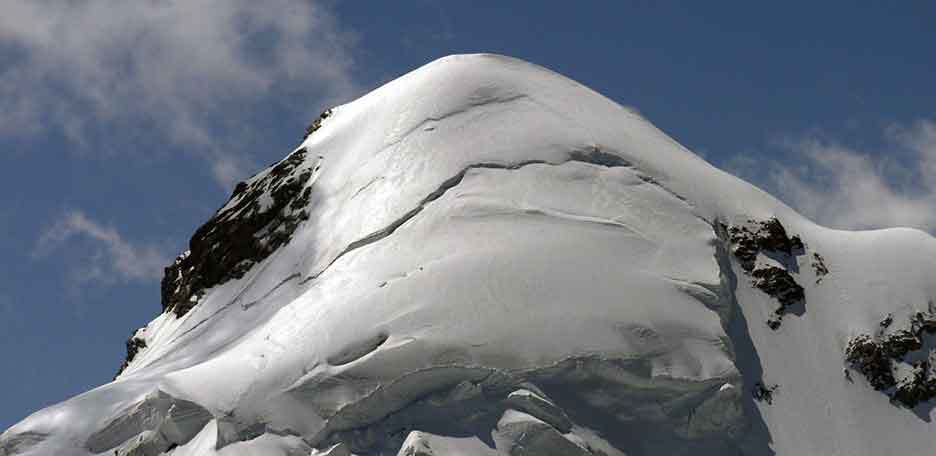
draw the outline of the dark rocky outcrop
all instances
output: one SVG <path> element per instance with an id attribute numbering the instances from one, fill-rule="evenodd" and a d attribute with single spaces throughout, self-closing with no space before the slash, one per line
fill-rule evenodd
<path id="1" fill-rule="evenodd" d="M 761 382 L 758 382 L 754 384 L 752 391 L 753 398 L 759 402 L 765 402 L 769 405 L 772 405 L 774 392 L 779 388 L 779 385 L 767 385 Z"/>
<path id="2" fill-rule="evenodd" d="M 298 225 L 309 218 L 308 206 L 311 196 L 310 178 L 319 170 L 321 156 L 312 167 L 305 148 L 299 148 L 267 170 L 237 184 L 229 200 L 216 214 L 197 230 L 190 240 L 188 250 L 176 258 L 173 264 L 165 268 L 161 286 L 163 312 L 172 311 L 178 316 L 186 314 L 196 303 L 206 289 L 233 279 L 241 278 L 255 264 L 261 261 L 290 240 Z M 331 108 L 321 114 L 306 130 L 304 139 L 315 133 L 334 112 Z"/>
<path id="3" fill-rule="evenodd" d="M 744 271 L 751 276 L 753 285 L 776 299 L 781 305 L 774 311 L 774 315 L 766 323 L 772 329 L 779 329 L 783 315 L 794 311 L 795 306 L 805 302 L 805 295 L 803 287 L 799 285 L 791 273 L 797 271 L 796 257 L 804 253 L 805 245 L 799 236 L 789 236 L 785 228 L 777 218 L 772 218 L 765 221 L 748 220 L 747 224 L 734 226 L 722 225 L 723 231 L 727 233 L 730 249 Z M 757 257 L 762 254 L 773 258 L 784 266 L 757 266 Z"/>
<path id="4" fill-rule="evenodd" d="M 732 246 L 731 251 L 740 264 L 743 270 L 749 273 L 754 268 L 759 249 L 755 235 L 745 227 L 732 226 L 727 228 L 730 237 L 729 238 Z"/>
<path id="5" fill-rule="evenodd" d="M 884 335 L 881 340 L 881 343 L 887 356 L 893 359 L 898 360 L 902 359 L 908 353 L 918 350 L 922 348 L 922 341 L 917 335 L 910 330 L 906 329 L 900 329 L 892 333 Z"/>
<path id="6" fill-rule="evenodd" d="M 126 356 L 115 377 L 120 375 L 129 365 L 137 355 L 139 351 L 147 347 L 147 344 L 145 340 L 134 335 L 129 338 L 126 342 Z"/>
<path id="7" fill-rule="evenodd" d="M 912 408 L 935 397 L 936 397 L 936 378 L 928 359 L 913 363 L 911 373 L 900 380 L 891 396 L 891 400 L 907 407 Z"/>
<path id="8" fill-rule="evenodd" d="M 756 233 L 756 240 L 759 248 L 764 251 L 769 251 L 782 252 L 792 256 L 801 253 L 804 249 L 804 245 L 801 239 L 795 235 L 790 237 L 783 226 L 777 218 L 773 218 L 760 222 L 760 228 Z"/>
<path id="9" fill-rule="evenodd" d="M 734 226 L 726 227 L 732 247 L 732 252 L 739 261 L 744 271 L 751 272 L 754 268 L 758 253 L 765 252 L 780 253 L 792 258 L 803 253 L 805 247 L 799 236 L 788 236 L 786 230 L 777 218 L 772 218 L 765 221 L 757 222 L 753 220 L 749 220 L 747 225 Z"/>
<path id="10" fill-rule="evenodd" d="M 228 203 L 194 233 L 189 243 L 189 250 L 181 255 L 166 269 L 161 285 L 163 309 L 182 316 L 194 306 L 204 290 L 227 281 L 240 278 L 255 264 L 261 261 L 290 240 L 298 225 L 309 218 L 308 207 L 312 188 L 307 183 L 318 168 L 309 165 L 305 148 L 300 148 L 269 169 L 236 186 Z"/>
<path id="11" fill-rule="evenodd" d="M 328 109 L 321 113 L 319 117 L 312 122 L 306 129 L 303 139 L 304 140 L 306 139 L 321 127 L 325 119 L 331 116 L 333 112 L 333 109 Z"/>
<path id="12" fill-rule="evenodd" d="M 893 324 L 893 316 L 892 314 L 888 314 L 879 324 L 880 329 L 882 332 L 888 328 Z"/>
<path id="13" fill-rule="evenodd" d="M 825 264 L 824 259 L 820 254 L 813 252 L 813 259 L 810 265 L 813 267 L 816 277 L 815 283 L 817 284 L 821 283 L 822 279 L 830 272 L 828 268 Z"/>
<path id="14" fill-rule="evenodd" d="M 794 305 L 801 302 L 805 299 L 804 289 L 797 283 L 790 273 L 781 268 L 772 266 L 754 269 L 751 274 L 754 286 L 777 299 L 781 306 L 774 311 L 778 318 L 767 322 L 773 329 L 777 329 L 780 324 L 779 320 L 786 311 Z"/>
<path id="15" fill-rule="evenodd" d="M 936 315 L 933 314 L 933 304 L 930 303 L 931 310 L 927 313 L 921 312 L 917 312 L 912 315 L 910 319 L 911 321 L 911 331 L 919 337 L 923 337 L 923 335 L 936 333 Z"/>
<path id="16" fill-rule="evenodd" d="M 850 340 L 846 348 L 845 359 L 850 366 L 864 376 L 872 387 L 880 392 L 886 390 L 896 385 L 891 361 L 887 355 L 887 351 L 881 343 L 873 340 L 869 335 L 859 335 Z"/>
<path id="17" fill-rule="evenodd" d="M 926 346 L 924 338 L 936 331 L 936 314 L 917 312 L 910 317 L 909 327 L 897 329 L 889 333 L 884 333 L 893 324 L 893 318 L 889 315 L 879 324 L 879 333 L 876 338 L 864 333 L 851 339 L 846 347 L 845 360 L 849 367 L 862 374 L 873 388 L 888 395 L 893 403 L 911 408 L 936 397 L 936 375 L 931 366 L 931 352 L 923 353 Z M 910 372 L 901 378 L 897 377 L 897 366 L 902 363 L 907 363 L 908 358 L 922 359 L 910 362 Z"/>

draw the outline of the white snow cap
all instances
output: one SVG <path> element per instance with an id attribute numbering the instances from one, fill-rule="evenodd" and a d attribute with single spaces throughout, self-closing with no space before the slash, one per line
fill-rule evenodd
<path id="1" fill-rule="evenodd" d="M 930 454 L 934 429 L 925 406 L 914 411 L 892 405 L 857 374 L 852 383 L 843 378 L 844 349 L 851 336 L 877 331 L 877 321 L 890 312 L 901 322 L 936 299 L 936 240 L 909 228 L 851 233 L 818 227 L 766 193 L 715 168 L 674 141 L 636 113 L 567 78 L 530 63 L 496 54 L 452 55 L 425 65 L 332 112 L 302 144 L 315 178 L 309 182 L 308 215 L 285 244 L 239 277 L 208 289 L 185 316 L 163 313 L 136 335 L 147 343 L 116 381 L 36 413 L 0 435 L 0 455 L 173 454 L 529 454 L 656 454 L 841 455 Z M 780 254 L 755 242 L 753 270 L 743 269 L 730 229 L 775 219 L 804 246 Z M 787 277 L 803 290 L 802 308 L 778 309 L 777 289 Z M 773 390 L 770 402 L 753 400 L 757 385 Z M 764 323 L 782 313 L 782 323 L 775 331 Z M 829 271 L 820 277 L 816 253 Z M 772 267 L 778 276 L 756 276 Z"/>

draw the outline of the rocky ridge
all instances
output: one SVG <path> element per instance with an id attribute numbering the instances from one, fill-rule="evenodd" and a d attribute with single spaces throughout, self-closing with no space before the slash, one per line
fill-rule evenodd
<path id="1" fill-rule="evenodd" d="M 267 170 L 237 185 L 227 203 L 210 219 L 196 230 L 189 243 L 189 249 L 177 257 L 173 264 L 165 268 L 161 286 L 163 311 L 173 311 L 179 317 L 186 314 L 198 301 L 206 289 L 233 279 L 241 278 L 254 265 L 263 260 L 289 241 L 299 224 L 308 219 L 310 199 L 315 175 L 319 171 L 321 158 L 310 160 L 306 149 L 301 147 Z M 306 130 L 306 138 L 319 129 L 331 114 L 331 110 L 327 110 Z"/>
<path id="2" fill-rule="evenodd" d="M 918 405 L 936 397 L 936 371 L 934 371 L 934 351 L 931 347 L 936 340 L 933 336 L 936 332 L 936 316 L 931 312 L 917 312 L 912 315 L 906 325 L 892 330 L 893 318 L 889 315 L 882 320 L 879 331 L 874 335 L 860 334 L 852 338 L 847 345 L 845 356 L 846 365 L 864 376 L 872 387 L 890 397 L 892 402 L 912 409 Z M 930 309 L 934 308 L 931 302 Z"/>
<path id="3" fill-rule="evenodd" d="M 727 232 L 731 251 L 746 274 L 751 277 L 753 286 L 776 299 L 780 305 L 774 312 L 774 317 L 766 322 L 771 329 L 779 329 L 784 314 L 797 312 L 793 309 L 800 304 L 805 305 L 805 295 L 803 287 L 793 277 L 791 270 L 798 270 L 796 257 L 804 253 L 805 245 L 798 235 L 789 236 L 781 222 L 776 217 L 762 221 L 748 220 L 746 224 L 728 226 L 723 224 L 722 229 Z M 779 265 L 765 264 L 758 264 L 759 254 L 773 259 Z"/>

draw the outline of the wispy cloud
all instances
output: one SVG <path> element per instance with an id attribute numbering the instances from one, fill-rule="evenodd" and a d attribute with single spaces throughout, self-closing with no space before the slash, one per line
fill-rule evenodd
<path id="1" fill-rule="evenodd" d="M 252 127 L 251 114 L 279 108 L 311 117 L 322 106 L 357 92 L 350 74 L 353 36 L 343 31 L 327 9 L 316 1 L 192 0 L 136 1 L 114 0 L 65 1 L 50 0 L 11 0 L 4 2 L 0 22 L 0 95 L 5 104 L 0 116 L 0 135 L 62 134 L 86 152 L 108 148 L 112 154 L 128 151 L 127 144 L 151 142 L 181 146 L 208 160 L 218 180 L 225 184 L 254 163 L 248 150 L 259 133 Z"/>
<path id="2" fill-rule="evenodd" d="M 749 156 L 739 156 L 727 165 L 729 170 L 760 184 L 798 210 L 818 222 L 832 227 L 858 229 L 904 226 L 917 228 L 936 233 L 936 121 L 920 120 L 909 125 L 892 125 L 881 132 L 881 146 L 868 151 L 848 146 L 839 141 L 817 134 L 803 137 L 785 138 L 777 144 L 785 154 L 784 162 L 752 162 Z"/>
<path id="3" fill-rule="evenodd" d="M 163 267 L 169 264 L 169 256 L 155 245 L 128 241 L 115 227 L 105 225 L 90 218 L 83 211 L 71 210 L 65 212 L 62 218 L 41 233 L 33 252 L 34 258 L 46 258 L 69 245 L 76 239 L 83 239 L 90 242 L 92 253 L 84 257 L 84 261 L 72 268 L 73 277 L 81 283 L 94 282 L 110 284 L 132 281 L 149 281 L 158 280 L 162 277 Z"/>

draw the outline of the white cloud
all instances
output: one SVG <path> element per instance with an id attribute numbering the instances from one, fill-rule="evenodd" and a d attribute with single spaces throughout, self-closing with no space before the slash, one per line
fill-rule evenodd
<path id="1" fill-rule="evenodd" d="M 113 227 L 104 225 L 91 219 L 81 211 L 66 211 L 63 217 L 42 233 L 34 249 L 34 258 L 46 258 L 76 238 L 83 238 L 92 242 L 94 250 L 73 272 L 76 279 L 83 283 L 93 281 L 108 284 L 130 281 L 146 281 L 159 280 L 162 276 L 164 267 L 169 264 L 169 258 L 163 250 L 153 245 L 137 244 L 128 241 Z"/>
<path id="2" fill-rule="evenodd" d="M 5 101 L 0 117 L 0 135 L 34 135 L 48 132 L 51 127 L 88 151 L 102 147 L 88 138 L 122 134 L 132 143 L 137 138 L 163 142 L 193 150 L 209 162 L 220 182 L 245 174 L 242 168 L 254 162 L 241 143 L 256 139 L 257 132 L 251 129 L 250 114 L 276 106 L 312 118 L 317 109 L 357 92 L 350 76 L 352 36 L 342 31 L 327 10 L 315 1 L 289 0 L 256 1 L 252 0 L 146 0 L 136 1 L 114 0 L 65 1 L 53 0 L 5 0 L 0 22 L 0 65 L 0 98 Z"/>
<path id="3" fill-rule="evenodd" d="M 783 163 L 771 162 L 766 165 L 766 173 L 758 173 L 749 156 L 742 156 L 729 163 L 728 168 L 737 174 L 759 183 L 805 215 L 822 224 L 838 228 L 863 229 L 902 226 L 913 227 L 936 233 L 936 122 L 921 120 L 909 125 L 894 125 L 882 132 L 883 145 L 873 151 L 861 150 L 818 135 L 786 139 L 779 144 L 788 154 Z"/>

